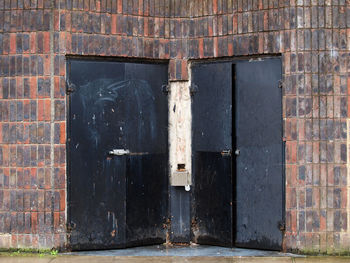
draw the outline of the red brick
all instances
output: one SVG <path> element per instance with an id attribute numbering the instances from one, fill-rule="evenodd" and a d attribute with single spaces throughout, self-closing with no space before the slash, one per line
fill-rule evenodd
<path id="1" fill-rule="evenodd" d="M 212 2 L 213 6 L 213 13 L 216 14 L 218 13 L 218 0 L 213 0 L 213 4 Z"/>
<path id="2" fill-rule="evenodd" d="M 48 54 L 44 55 L 43 56 L 43 72 L 45 76 L 46 76 L 50 75 L 51 71 L 51 67 L 50 62 L 51 62 L 50 58 L 50 55 L 46 55 Z"/>
<path id="3" fill-rule="evenodd" d="M 66 31 L 70 32 L 71 30 L 71 14 L 70 12 L 66 12 L 65 15 L 65 23 Z"/>
<path id="4" fill-rule="evenodd" d="M 57 232 L 59 227 L 59 212 L 54 212 L 54 225 L 53 223 L 54 227 L 55 232 Z"/>
<path id="5" fill-rule="evenodd" d="M 341 206 L 339 206 L 343 209 L 346 209 L 347 207 L 348 200 L 347 199 L 347 195 L 348 191 L 346 187 L 342 187 L 344 188 L 341 188 Z"/>
<path id="6" fill-rule="evenodd" d="M 54 174 L 55 180 L 54 185 L 55 183 L 55 189 L 64 189 L 65 187 L 65 169 L 63 168 L 55 168 L 55 170 Z"/>
<path id="7" fill-rule="evenodd" d="M 35 77 L 30 77 L 30 96 L 33 100 L 34 99 L 37 97 L 37 78 Z"/>
<path id="8" fill-rule="evenodd" d="M 59 27 L 60 21 L 60 12 L 58 10 L 54 10 L 54 29 L 55 31 L 59 31 L 61 29 L 59 28 L 60 26 Z"/>
<path id="9" fill-rule="evenodd" d="M 285 136 L 286 140 L 296 140 L 297 138 L 297 124 L 298 120 L 295 118 L 286 118 L 285 123 Z"/>
<path id="10" fill-rule="evenodd" d="M 112 14 L 111 25 L 111 34 L 116 34 L 117 32 L 116 25 L 117 27 L 117 16 L 116 14 Z"/>
<path id="11" fill-rule="evenodd" d="M 149 34 L 148 33 L 149 29 L 148 18 L 145 17 L 144 20 L 144 29 L 143 33 L 144 31 L 144 35 L 146 38 Z"/>
<path id="12" fill-rule="evenodd" d="M 66 36 L 66 52 L 67 54 L 71 54 L 72 52 L 72 35 L 69 33 L 67 33 Z"/>
<path id="13" fill-rule="evenodd" d="M 292 164 L 292 163 L 296 163 L 297 157 L 297 142 L 295 141 L 287 141 L 286 144 L 286 162 Z"/>
<path id="14" fill-rule="evenodd" d="M 170 80 L 175 80 L 176 78 L 176 60 L 170 60 L 169 63 L 169 72 Z"/>
<path id="15" fill-rule="evenodd" d="M 44 120 L 46 121 L 50 121 L 51 119 L 51 100 L 47 99 L 45 100 L 44 101 Z"/>
<path id="16" fill-rule="evenodd" d="M 203 41 L 203 38 L 201 38 L 198 40 L 199 46 L 199 57 L 202 58 L 204 57 Z"/>
<path id="17" fill-rule="evenodd" d="M 96 11 L 99 12 L 101 11 L 101 2 L 98 0 L 96 2 Z"/>
<path id="18" fill-rule="evenodd" d="M 233 43 L 230 38 L 228 41 L 228 56 L 233 56 L 234 55 L 233 50 Z"/>
<path id="19" fill-rule="evenodd" d="M 297 166 L 295 165 L 286 165 L 286 178 L 287 186 L 292 187 L 298 186 L 297 185 L 297 180 L 298 182 L 297 173 Z"/>
<path id="20" fill-rule="evenodd" d="M 214 37 L 213 41 L 214 39 L 214 47 L 213 45 L 214 51 L 213 49 L 214 53 L 214 57 L 217 57 L 218 55 L 218 38 L 216 37 Z"/>
<path id="21" fill-rule="evenodd" d="M 296 188 L 287 187 L 286 190 L 286 210 L 296 208 L 297 203 L 296 200 Z"/>
<path id="22" fill-rule="evenodd" d="M 59 65 L 59 72 L 60 76 L 65 76 L 66 72 L 66 65 L 65 58 L 64 56 L 60 56 Z"/>
<path id="23" fill-rule="evenodd" d="M 66 127 L 65 123 L 61 123 L 60 126 L 60 142 L 61 144 L 65 144 L 66 142 Z"/>
<path id="24" fill-rule="evenodd" d="M 25 172 L 24 175 L 24 189 L 30 189 L 31 187 L 31 182 L 32 176 L 30 175 L 33 175 L 27 172 Z M 18 168 L 17 171 L 19 171 Z M 34 167 L 33 169 L 35 169 Z"/>
<path id="25" fill-rule="evenodd" d="M 138 15 L 142 15 L 143 13 L 143 5 L 144 7 L 143 3 L 144 5 L 143 0 L 138 0 L 139 3 L 138 8 Z"/>
<path id="26" fill-rule="evenodd" d="M 182 60 L 181 66 L 182 72 L 181 71 L 182 80 L 188 80 L 188 69 L 187 65 L 188 61 L 186 60 Z"/>
<path id="27" fill-rule="evenodd" d="M 51 189 L 51 170 L 49 168 L 45 168 L 44 171 L 45 184 L 44 187 L 46 190 Z"/>
<path id="28" fill-rule="evenodd" d="M 300 211 L 301 210 L 305 209 L 306 205 L 306 203 L 305 188 L 303 187 L 299 187 L 301 188 L 297 188 L 298 194 L 298 200 L 297 204 Z"/>
<path id="29" fill-rule="evenodd" d="M 15 33 L 11 33 L 10 36 L 10 54 L 16 54 L 16 35 Z"/>
<path id="30" fill-rule="evenodd" d="M 50 51 L 50 32 L 43 32 L 43 42 L 44 40 L 43 47 L 43 52 L 45 53 L 49 53 Z"/>
<path id="31" fill-rule="evenodd" d="M 117 7 L 117 11 L 118 13 L 122 13 L 123 8 L 122 7 L 122 1 L 124 0 L 117 0 L 118 2 Z"/>
<path id="32" fill-rule="evenodd" d="M 44 101 L 42 100 L 38 100 L 38 121 L 43 121 L 44 119 Z"/>
<path id="33" fill-rule="evenodd" d="M 36 53 L 36 38 L 37 36 L 36 32 L 31 32 L 30 35 L 30 53 Z"/>
<path id="34" fill-rule="evenodd" d="M 34 234 L 38 233 L 38 213 L 36 212 L 32 212 L 31 215 L 31 232 Z"/>

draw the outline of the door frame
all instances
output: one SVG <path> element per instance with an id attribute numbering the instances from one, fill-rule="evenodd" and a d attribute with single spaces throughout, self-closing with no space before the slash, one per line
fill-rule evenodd
<path id="1" fill-rule="evenodd" d="M 235 116 L 234 112 L 235 108 L 235 78 L 235 73 L 234 69 L 237 62 L 242 61 L 258 61 L 262 59 L 278 58 L 281 62 L 281 81 L 280 85 L 281 91 L 281 119 L 282 127 L 281 131 L 282 149 L 282 224 L 284 225 L 280 226 L 283 228 L 281 249 L 283 249 L 286 227 L 286 151 L 286 144 L 284 134 L 285 134 L 284 113 L 283 101 L 284 97 L 284 93 L 283 86 L 284 76 L 283 72 L 284 66 L 282 54 L 270 54 L 268 55 L 242 56 L 232 57 L 217 58 L 199 59 L 193 59 L 189 60 L 191 73 L 192 71 L 192 66 L 196 64 L 220 63 L 227 62 L 232 63 L 232 105 L 232 137 L 234 137 L 235 133 Z M 194 169 L 194 148 L 193 143 L 191 148 L 192 176 L 192 183 L 195 188 L 194 180 L 196 175 Z M 233 237 L 232 238 L 233 242 L 232 247 L 235 247 L 235 236 L 236 232 L 233 226 L 232 233 Z M 232 158 L 232 173 L 234 173 L 236 168 L 235 162 L 235 158 Z M 193 142 L 194 134 L 193 123 L 193 119 L 192 117 L 191 137 L 191 141 Z M 235 188 L 233 175 L 232 177 L 232 193 L 234 196 L 236 191 Z M 232 224 L 235 224 L 236 220 L 236 216 L 233 210 L 232 215 Z M 232 148 L 235 149 L 236 141 L 232 138 Z M 191 223 L 191 241 L 193 241 L 193 227 Z M 191 101 L 191 116 L 193 113 L 193 98 Z M 193 219 L 193 208 L 191 208 L 190 214 L 190 218 Z M 194 84 L 190 78 L 189 82 L 190 88 Z M 191 193 L 190 201 L 192 206 L 193 198 Z M 195 87 L 196 92 L 198 87 Z M 196 96 L 195 94 L 191 96 Z"/>

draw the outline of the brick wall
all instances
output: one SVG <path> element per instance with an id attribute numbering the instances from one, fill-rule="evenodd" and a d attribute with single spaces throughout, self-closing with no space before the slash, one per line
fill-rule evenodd
<path id="1" fill-rule="evenodd" d="M 65 55 L 83 55 L 169 59 L 169 77 L 172 81 L 188 79 L 187 64 L 190 59 L 222 57 L 253 56 L 264 54 L 281 54 L 283 63 L 285 136 L 286 142 L 286 232 L 284 245 L 287 249 L 316 250 L 332 252 L 350 248 L 348 226 L 349 219 L 348 188 L 347 121 L 350 114 L 348 99 L 350 92 L 350 1 L 344 0 L 120 0 L 0 0 L 0 234 L 0 247 L 63 247 L 66 242 L 65 229 L 66 211 L 65 128 Z"/>

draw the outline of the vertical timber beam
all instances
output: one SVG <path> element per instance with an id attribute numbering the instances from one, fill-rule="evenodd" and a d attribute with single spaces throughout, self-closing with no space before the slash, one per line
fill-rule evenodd
<path id="1" fill-rule="evenodd" d="M 187 67 L 187 62 L 181 61 L 170 61 L 170 82 L 169 86 L 170 90 L 169 95 L 169 126 L 170 168 L 170 178 L 172 182 L 175 175 L 180 170 L 187 172 L 190 177 L 191 170 L 191 107 L 190 84 L 188 80 Z M 170 218 L 171 222 L 170 231 L 170 242 L 175 243 L 189 243 L 191 230 L 190 213 L 191 208 L 190 203 L 190 189 L 183 186 L 172 186 L 170 183 Z"/>

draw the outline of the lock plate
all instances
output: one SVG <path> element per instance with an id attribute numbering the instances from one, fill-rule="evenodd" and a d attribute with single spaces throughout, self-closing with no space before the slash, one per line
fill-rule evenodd
<path id="1" fill-rule="evenodd" d="M 130 151 L 125 149 L 114 149 L 110 151 L 109 152 L 110 155 L 115 155 L 119 156 L 126 155 L 130 153 Z"/>

